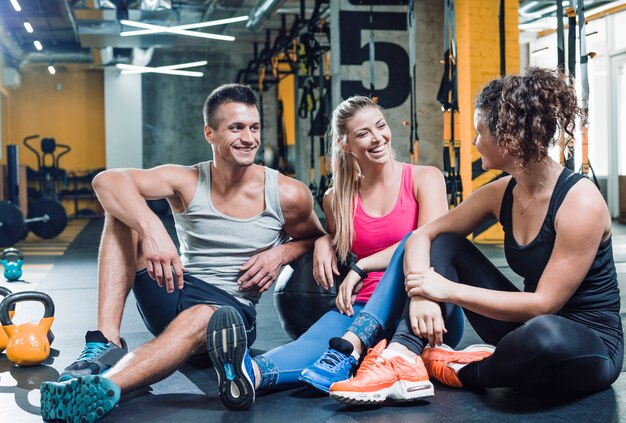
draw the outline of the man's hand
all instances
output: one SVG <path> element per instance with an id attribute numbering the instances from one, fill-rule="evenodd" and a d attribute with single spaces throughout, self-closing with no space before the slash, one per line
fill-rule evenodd
<path id="1" fill-rule="evenodd" d="M 360 276 L 353 270 L 350 270 L 339 287 L 336 299 L 336 305 L 340 312 L 350 316 L 354 315 L 353 305 L 355 301 L 356 296 L 363 286 L 363 282 Z"/>
<path id="2" fill-rule="evenodd" d="M 237 282 L 239 286 L 239 290 L 255 290 L 260 293 L 268 290 L 276 279 L 283 264 L 283 260 L 282 251 L 283 245 L 264 251 L 253 256 L 238 269 L 244 273 Z"/>
<path id="3" fill-rule="evenodd" d="M 334 277 L 339 275 L 336 256 L 332 244 L 332 235 L 325 235 L 315 241 L 315 244 L 313 256 L 313 275 L 317 284 L 321 286 L 326 290 L 332 288 L 334 284 Z"/>
<path id="4" fill-rule="evenodd" d="M 413 333 L 418 337 L 427 338 L 431 347 L 443 344 L 443 335 L 447 332 L 439 304 L 423 297 L 415 296 L 410 298 L 409 311 L 409 317 Z"/>
<path id="5" fill-rule="evenodd" d="M 178 289 L 182 289 L 184 284 L 183 275 L 184 270 L 177 250 L 173 242 L 164 227 L 162 227 L 152 231 L 148 235 L 144 235 L 141 240 L 141 248 L 146 261 L 147 270 L 151 278 L 155 280 L 160 287 L 165 287 L 168 293 L 174 292 L 174 279 L 175 277 Z"/>
<path id="6" fill-rule="evenodd" d="M 410 273 L 406 276 L 405 283 L 407 293 L 409 297 L 418 296 L 425 297 L 438 302 L 449 302 L 451 295 L 455 288 L 458 285 L 435 272 L 433 268 L 429 268 L 428 270 L 418 273 Z"/>

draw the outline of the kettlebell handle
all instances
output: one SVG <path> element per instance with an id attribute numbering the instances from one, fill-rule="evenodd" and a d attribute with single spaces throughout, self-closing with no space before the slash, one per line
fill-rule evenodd
<path id="1" fill-rule="evenodd" d="M 2 297 L 6 297 L 12 294 L 12 291 L 6 287 L 0 286 L 0 296 Z M 15 305 L 12 305 L 9 309 L 9 311 L 14 311 L 15 309 Z"/>
<path id="2" fill-rule="evenodd" d="M 45 309 L 43 318 L 53 317 L 55 312 L 54 304 L 50 296 L 44 293 L 35 291 L 22 291 L 24 292 L 19 292 L 8 295 L 0 304 L 0 324 L 3 326 L 7 326 L 14 325 L 9 315 L 9 311 L 16 303 L 26 301 L 36 301 L 40 302 L 44 305 Z"/>
<path id="3" fill-rule="evenodd" d="M 2 256 L 2 260 L 8 262 L 11 258 L 15 261 L 19 261 L 24 259 L 24 256 L 21 250 L 14 248 L 8 248 L 3 250 Z"/>

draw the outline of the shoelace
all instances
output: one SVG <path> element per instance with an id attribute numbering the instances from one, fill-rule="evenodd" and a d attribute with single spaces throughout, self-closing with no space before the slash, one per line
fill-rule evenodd
<path id="1" fill-rule="evenodd" d="M 371 349 L 370 349 L 358 370 L 357 375 L 362 371 L 365 372 L 371 371 L 375 371 L 376 367 L 384 364 L 387 360 L 379 354 Z"/>
<path id="2" fill-rule="evenodd" d="M 347 366 L 351 366 L 352 364 L 347 356 L 335 350 L 329 349 L 319 361 L 320 367 L 324 367 L 328 370 L 335 371 L 340 370 L 335 368 L 339 367 L 341 369 Z"/>
<path id="3" fill-rule="evenodd" d="M 366 357 L 361 364 L 357 372 L 357 378 L 361 372 L 367 373 L 372 372 L 380 374 L 380 369 L 386 367 L 390 366 L 396 373 L 396 374 L 400 374 L 398 369 L 394 362 L 383 357 L 383 356 L 372 349 L 370 349 Z"/>
<path id="4" fill-rule="evenodd" d="M 82 361 L 91 359 L 98 355 L 104 351 L 108 348 L 106 344 L 99 342 L 88 342 L 85 347 L 81 353 L 77 361 Z"/>

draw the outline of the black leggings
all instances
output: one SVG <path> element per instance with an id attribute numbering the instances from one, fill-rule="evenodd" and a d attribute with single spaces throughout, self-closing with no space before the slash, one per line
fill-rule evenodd
<path id="1" fill-rule="evenodd" d="M 482 340 L 497 347 L 493 355 L 479 362 L 471 363 L 460 370 L 459 378 L 466 388 L 503 387 L 554 389 L 564 392 L 588 393 L 607 388 L 616 380 L 620 373 L 623 359 L 623 337 L 619 313 L 606 311 L 557 315 L 541 315 L 522 323 L 501 321 L 483 316 L 464 309 L 467 318 Z M 464 237 L 452 234 L 444 234 L 437 237 L 431 244 L 431 264 L 436 271 L 452 281 L 483 288 L 504 291 L 519 291 L 473 244 Z M 413 335 L 406 315 L 400 323 L 392 341 L 401 343 L 419 355 L 428 341 Z M 443 305 L 444 319 L 448 314 L 449 305 Z M 600 330 L 593 329 L 583 322 L 588 322 Z"/>

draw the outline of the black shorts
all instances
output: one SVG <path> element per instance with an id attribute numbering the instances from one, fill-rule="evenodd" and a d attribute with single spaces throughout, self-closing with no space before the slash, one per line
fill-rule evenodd
<path id="1" fill-rule="evenodd" d="M 231 306 L 239 312 L 246 328 L 248 345 L 252 345 L 256 337 L 256 311 L 254 307 L 242 303 L 229 293 L 195 277 L 188 273 L 184 273 L 184 286 L 182 290 L 175 289 L 171 295 L 163 288 L 159 287 L 155 280 L 150 277 L 146 269 L 137 272 L 133 288 L 133 292 L 136 299 L 138 309 L 148 330 L 155 336 L 159 335 L 176 316 L 183 311 L 197 304 L 207 304 L 217 306 Z"/>

